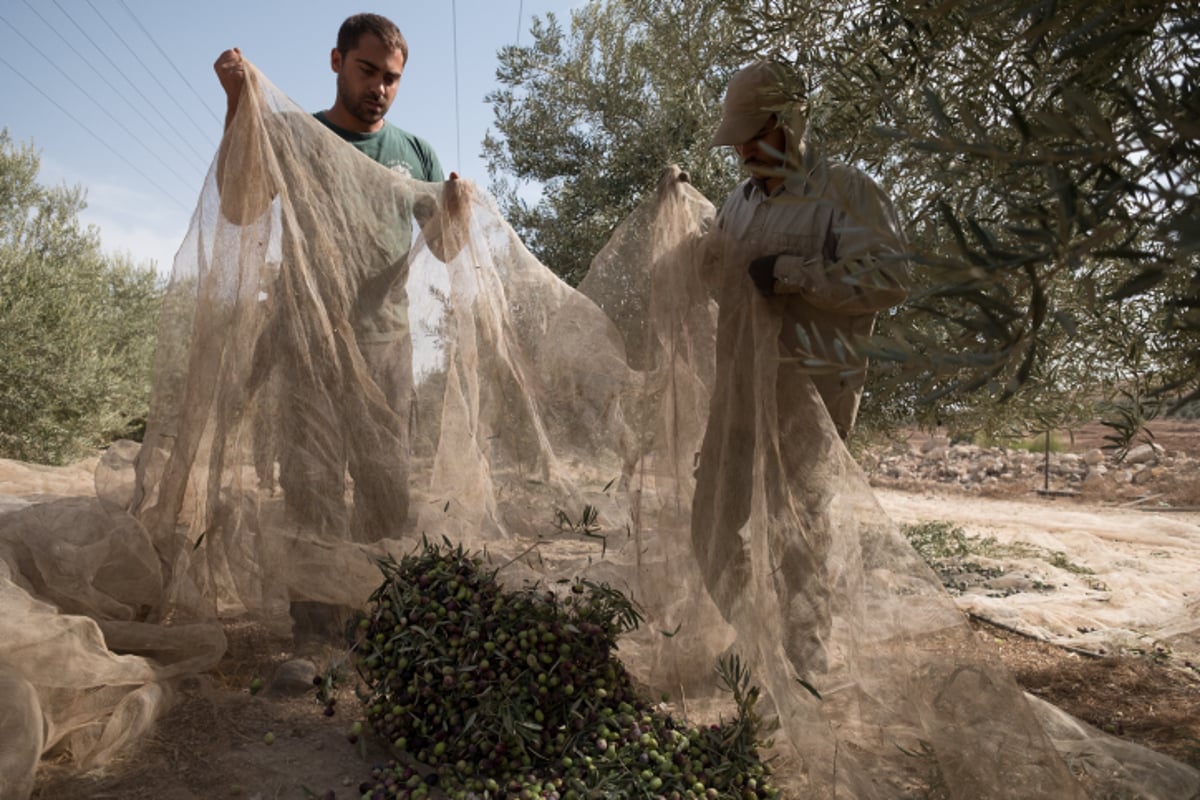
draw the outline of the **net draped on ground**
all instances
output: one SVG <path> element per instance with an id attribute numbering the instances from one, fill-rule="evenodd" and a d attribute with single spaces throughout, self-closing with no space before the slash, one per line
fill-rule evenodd
<path id="1" fill-rule="evenodd" d="M 621 657 L 642 682 L 695 710 L 717 696 L 715 665 L 723 654 L 738 653 L 763 691 L 762 712 L 778 724 L 771 748 L 786 796 L 893 798 L 940 790 L 953 797 L 1083 797 L 1047 731 L 1062 738 L 1068 725 L 1047 726 L 1007 673 L 978 654 L 965 619 L 875 501 L 864 476 L 843 446 L 808 376 L 778 347 L 780 321 L 746 278 L 736 252 L 709 229 L 714 209 L 676 168 L 615 233 L 576 292 L 528 253 L 485 192 L 464 181 L 425 185 L 386 170 L 346 146 L 251 69 L 248 87 L 177 257 L 163 309 L 150 420 L 144 444 L 110 447 L 96 469 L 96 497 L 31 497 L 0 509 L 0 775 L 11 797 L 27 796 L 38 755 L 63 752 L 87 769 L 128 750 L 168 706 L 174 681 L 215 666 L 225 648 L 220 619 L 247 614 L 286 634 L 295 602 L 359 606 L 380 580 L 373 558 L 409 552 L 422 535 L 482 550 L 512 583 L 586 574 L 629 592 L 648 620 L 621 645 Z M 1143 757 L 1136 748 L 1102 769 L 1140 788 L 1187 771 L 1125 769 Z M 1073 731 L 1076 755 L 1098 742 Z M 1168 797 L 1181 783 L 1144 795 Z"/>

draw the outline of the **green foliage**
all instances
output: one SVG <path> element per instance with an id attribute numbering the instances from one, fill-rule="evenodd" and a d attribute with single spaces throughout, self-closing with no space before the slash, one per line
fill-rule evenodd
<path id="1" fill-rule="evenodd" d="M 1167 416 L 1171 418 L 1189 420 L 1200 420 L 1200 400 L 1196 400 L 1181 404 L 1177 407 L 1170 409 Z"/>
<path id="2" fill-rule="evenodd" d="M 977 559 L 984 558 L 997 562 L 1007 559 L 1036 559 L 1062 571 L 1085 577 L 1095 575 L 1090 568 L 1072 562 L 1064 552 L 1019 542 L 1005 544 L 990 536 L 982 537 L 969 535 L 960 526 L 944 521 L 930 521 L 902 526 L 902 533 L 918 554 L 938 575 L 942 583 L 951 594 L 961 594 L 971 585 L 978 584 L 987 589 L 990 581 L 1005 575 L 1004 566 L 984 565 Z M 1099 591 L 1108 590 L 1102 583 L 1088 579 L 1089 586 Z M 1053 590 L 1052 585 L 1036 581 L 1035 586 L 1043 590 Z M 1015 591 L 1007 588 L 1005 594 Z"/>
<path id="3" fill-rule="evenodd" d="M 883 181 L 907 217 L 919 284 L 904 309 L 881 320 L 877 357 L 897 366 L 877 372 L 875 394 L 915 397 L 919 418 L 968 424 L 978 410 L 1009 425 L 1064 427 L 1093 412 L 1090 405 L 1124 382 L 1120 368 L 1143 341 L 1167 391 L 1195 392 L 1197 332 L 1196 194 L 1186 188 L 1196 174 L 1197 30 L 1182 2 L 1130 5 L 987 3 L 957 2 L 935 5 L 859 3 L 842 17 L 822 26 L 807 3 L 785 3 L 768 11 L 748 10 L 742 20 L 750 28 L 804 31 L 773 47 L 799 49 L 814 75 L 814 125 L 827 151 L 851 157 Z M 749 34 L 743 52 L 748 55 L 761 45 Z"/>
<path id="4" fill-rule="evenodd" d="M 1047 450 L 1047 431 L 1040 431 L 1017 436 L 996 438 L 981 435 L 977 435 L 971 439 L 972 443 L 976 444 L 982 447 L 1004 447 L 1009 449 L 1041 454 Z M 1068 448 L 1067 437 L 1052 430 L 1049 434 L 1049 450 L 1054 453 L 1066 452 Z"/>
<path id="5" fill-rule="evenodd" d="M 572 284 L 585 275 L 591 259 L 671 163 L 686 164 L 691 182 L 709 197 L 722 197 L 738 178 L 728 157 L 707 145 L 717 122 L 725 75 L 710 70 L 729 22 L 714 4 L 593 2 L 573 13 L 569 30 L 552 14 L 533 22 L 530 45 L 502 49 L 497 79 L 502 88 L 487 96 L 495 116 L 495 131 L 483 142 L 495 193 L 505 215 L 535 256 Z M 526 185 L 542 191 L 537 201 L 526 200 Z"/>
<path id="6" fill-rule="evenodd" d="M 866 345 L 875 363 L 863 406 L 862 424 L 936 423 L 1000 435 L 1018 430 L 1066 428 L 1095 415 L 1095 405 L 1127 385 L 1130 364 L 1158 376 L 1152 391 L 1181 402 L 1200 397 L 1200 196 L 1195 191 L 1200 153 L 1200 30 L 1190 3 L 1166 0 L 1137 4 L 978 2 L 963 0 L 934 4 L 866 0 L 830 6 L 802 0 L 749 4 L 735 0 L 608 0 L 574 14 L 569 33 L 551 21 L 535 27 L 534 45 L 502 52 L 501 91 L 492 97 L 498 132 L 487 144 L 496 173 L 541 186 L 541 199 L 527 205 L 511 186 L 505 210 L 542 259 L 573 281 L 665 164 L 679 162 L 708 197 L 719 203 L 733 179 L 730 160 L 706 147 L 727 76 L 754 57 L 771 57 L 795 63 L 811 77 L 810 136 L 828 155 L 859 165 L 882 183 L 905 218 L 917 279 L 909 303 L 880 319 L 877 337 Z"/>
<path id="7" fill-rule="evenodd" d="M 32 146 L 17 146 L 5 131 L 0 132 L 0 338 L 5 354 L 0 361 L 0 456 L 43 463 L 64 463 L 116 437 L 130 435 L 146 415 L 156 322 L 161 289 L 153 270 L 132 264 L 127 258 L 103 256 L 95 229 L 81 227 L 76 217 L 85 205 L 80 189 L 41 187 L 36 181 L 40 161 Z"/>
<path id="8" fill-rule="evenodd" d="M 1129 347 L 1121 367 L 1122 381 L 1098 407 L 1101 423 L 1109 429 L 1103 448 L 1111 452 L 1118 461 L 1123 460 L 1133 446 L 1139 441 L 1151 443 L 1154 437 L 1147 425 L 1168 410 L 1169 404 L 1164 397 L 1163 388 L 1170 379 L 1158 371 L 1156 360 L 1142 342 L 1135 342 Z"/>
<path id="9" fill-rule="evenodd" d="M 1147 427 L 1148 423 L 1159 416 L 1162 409 L 1162 402 L 1152 398 L 1147 398 L 1136 390 L 1122 389 L 1115 400 L 1102 407 L 1103 415 L 1100 422 L 1111 431 L 1104 436 L 1105 443 L 1102 447 L 1112 453 L 1118 461 L 1122 461 L 1132 448 L 1139 440 L 1149 443 L 1153 443 L 1153 434 Z"/>
<path id="10" fill-rule="evenodd" d="M 961 527 L 945 521 L 932 521 L 903 526 L 902 531 L 907 539 L 923 560 L 930 564 L 949 557 L 964 557 L 971 553 L 966 533 Z"/>
<path id="11" fill-rule="evenodd" d="M 621 798 L 665 796 L 739 798 L 779 796 L 765 781 L 770 772 L 757 753 L 759 721 L 753 709 L 759 692 L 736 657 L 721 663 L 720 674 L 739 712 L 732 721 L 701 728 L 686 725 L 643 700 L 615 653 L 618 636 L 639 626 L 642 614 L 620 591 L 586 580 L 567 581 L 549 588 L 504 589 L 482 558 L 450 545 L 423 544 L 412 556 L 378 562 L 385 579 L 372 595 L 370 609 L 349 627 L 354 659 L 368 689 L 361 695 L 371 729 L 393 747 L 398 759 L 407 753 L 434 770 L 438 787 L 451 796 Z M 376 768 L 363 794 L 380 799 L 425 797 L 429 784 L 414 768 L 395 762 Z"/>

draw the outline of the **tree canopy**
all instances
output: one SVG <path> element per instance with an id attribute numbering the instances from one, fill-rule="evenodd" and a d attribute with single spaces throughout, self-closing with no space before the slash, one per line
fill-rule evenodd
<path id="1" fill-rule="evenodd" d="M 497 79 L 501 87 L 490 95 L 497 127 L 483 142 L 495 191 L 506 215 L 533 252 L 570 282 L 577 283 L 586 272 L 591 258 L 669 164 L 686 164 L 692 182 L 710 197 L 724 193 L 737 181 L 736 164 L 707 145 L 717 118 L 726 75 L 709 69 L 712 59 L 731 44 L 720 33 L 728 28 L 728 15 L 712 4 L 693 13 L 657 15 L 634 4 L 593 2 L 573 14 L 568 33 L 553 14 L 532 23 L 532 45 L 502 49 Z M 532 204 L 520 194 L 522 185 L 541 186 L 542 197 Z M 666 58 L 660 49 L 668 26 L 680 26 L 669 36 L 676 45 Z"/>
<path id="2" fill-rule="evenodd" d="M 153 268 L 132 263 L 127 257 L 103 255 L 95 228 L 81 226 L 77 214 L 86 206 L 80 188 L 46 187 L 36 182 L 41 160 L 31 145 L 17 145 L 5 130 L 0 132 L 0 337 L 5 355 L 0 360 L 0 456 L 44 463 L 64 463 L 117 436 L 131 434 L 147 411 L 157 313 L 162 291 Z"/>
<path id="3" fill-rule="evenodd" d="M 1123 393 L 1126 403 L 1180 401 L 1198 396 L 1200 347 L 1200 206 L 1196 194 L 1200 131 L 1200 23 L 1182 0 L 1143 3 L 893 2 L 873 0 L 831 5 L 799 0 L 748 3 L 723 0 L 597 0 L 573 15 L 569 30 L 552 17 L 535 24 L 531 45 L 501 51 L 500 88 L 492 97 L 497 132 L 486 141 L 504 211 L 542 261 L 576 282 L 612 230 L 669 163 L 679 163 L 716 204 L 738 176 L 729 155 L 707 147 L 726 80 L 740 66 L 759 56 L 793 63 L 810 82 L 810 136 L 830 157 L 861 166 L 887 189 L 905 220 L 918 282 L 908 304 L 881 319 L 877 338 L 865 344 L 875 362 L 864 419 L 944 421 L 977 428 L 1017 423 L 1034 429 L 1058 426 L 1095 414 L 1097 402 Z"/>

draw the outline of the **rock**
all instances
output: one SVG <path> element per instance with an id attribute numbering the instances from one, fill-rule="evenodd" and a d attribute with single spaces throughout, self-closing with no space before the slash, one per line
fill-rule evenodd
<path id="1" fill-rule="evenodd" d="M 1149 482 L 1154 476 L 1153 470 L 1149 467 L 1145 465 L 1139 465 L 1140 467 L 1133 472 L 1130 482 L 1134 485 L 1141 486 Z"/>
<path id="2" fill-rule="evenodd" d="M 964 443 L 952 444 L 944 437 L 933 437 L 920 446 L 904 452 L 893 449 L 864 456 L 860 463 L 873 481 L 880 485 L 910 485 L 923 483 L 946 486 L 969 492 L 1010 487 L 1027 490 L 1044 485 L 1047 461 L 1045 453 L 997 447 L 991 448 Z M 1049 456 L 1050 483 L 1058 488 L 1086 486 L 1094 493 L 1112 491 L 1124 496 L 1132 492 L 1144 494 L 1157 480 L 1169 481 L 1175 476 L 1200 473 L 1200 463 L 1182 453 L 1168 458 L 1161 447 L 1146 445 L 1134 450 L 1133 458 L 1118 466 L 1113 464 L 1102 449 L 1094 448 L 1081 454 L 1052 452 Z M 1132 461 L 1147 456 L 1151 459 L 1141 464 Z"/>
<path id="3" fill-rule="evenodd" d="M 929 461 L 944 460 L 948 457 L 949 449 L 947 446 L 938 446 L 927 450 L 923 448 L 924 458 Z"/>
<path id="4" fill-rule="evenodd" d="M 126 509 L 132 504 L 137 481 L 134 476 L 135 462 L 141 447 L 139 443 L 126 440 L 119 440 L 111 443 L 100 457 L 95 474 L 97 494 L 102 501 L 116 508 Z"/>
<path id="5" fill-rule="evenodd" d="M 947 449 L 950 444 L 949 438 L 944 436 L 934 436 L 922 444 L 920 450 L 924 455 L 935 449 Z"/>
<path id="6" fill-rule="evenodd" d="M 313 690 L 313 680 L 318 674 L 316 664 L 307 658 L 296 658 L 285 662 L 277 668 L 265 687 L 265 693 L 274 696 L 293 696 L 300 695 Z"/>
<path id="7" fill-rule="evenodd" d="M 1158 460 L 1159 452 L 1153 444 L 1142 444 L 1131 449 L 1126 455 L 1123 462 L 1130 465 L 1150 464 Z"/>
<path id="8" fill-rule="evenodd" d="M 1016 593 L 1036 591 L 1036 583 L 1028 577 L 1017 573 L 1009 573 L 987 581 L 985 585 L 990 590 Z"/>

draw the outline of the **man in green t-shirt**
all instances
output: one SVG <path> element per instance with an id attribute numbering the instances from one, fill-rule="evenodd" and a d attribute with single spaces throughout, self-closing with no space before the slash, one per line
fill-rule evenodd
<path id="1" fill-rule="evenodd" d="M 363 542 L 401 533 L 408 515 L 408 422 L 413 401 L 412 344 L 409 328 L 406 257 L 412 234 L 409 216 L 395 219 L 394 240 L 385 249 L 394 263 L 376 265 L 367 270 L 378 277 L 359 287 L 354 325 L 356 343 L 398 422 L 400 446 L 387 452 L 357 453 L 344 433 L 328 429 L 329 421 L 338 419 L 342 410 L 308 405 L 322 402 L 320 391 L 315 401 L 306 399 L 307 392 L 297 391 L 275 411 L 275 423 L 282 432 L 278 442 L 279 483 L 287 508 L 302 523 L 318 531 L 338 531 L 344 523 L 341 510 L 346 466 L 353 480 L 355 498 L 349 535 Z M 337 75 L 335 99 L 331 107 L 314 115 L 324 126 L 378 164 L 425 183 L 445 180 L 439 160 L 429 143 L 383 119 L 393 103 L 408 56 L 408 43 L 392 21 L 376 14 L 356 14 L 343 22 L 330 57 L 331 70 Z M 238 48 L 223 51 L 213 65 L 227 98 L 226 130 L 232 126 L 246 81 L 246 65 Z M 297 637 L 336 632 L 337 612 L 321 603 L 292 602 L 292 613 Z M 451 259 L 434 202 L 425 199 L 410 209 L 425 235 L 427 246 L 437 258 Z M 453 193 L 463 200 L 470 196 L 452 172 Z M 218 157 L 218 181 L 221 186 L 225 151 Z M 251 202 L 248 207 L 251 216 L 264 212 Z M 319 439 L 321 447 L 307 446 L 304 439 Z M 342 462 L 330 455 L 336 451 L 344 453 Z M 286 376 L 291 374 L 285 362 L 280 368 Z M 240 224 L 237 213 L 229 220 Z"/>
<path id="2" fill-rule="evenodd" d="M 355 490 L 354 514 L 349 532 L 355 539 L 371 541 L 401 531 L 408 514 L 407 467 L 408 459 L 407 424 L 413 399 L 412 348 L 408 316 L 406 255 L 411 243 L 410 212 L 425 233 L 425 243 L 439 259 L 453 256 L 442 252 L 441 220 L 436 217 L 436 204 L 426 197 L 393 223 L 394 239 L 386 249 L 394 263 L 371 266 L 366 270 L 376 277 L 359 287 L 354 325 L 356 343 L 401 427 L 402 445 L 396 453 L 355 453 L 347 441 L 323 449 L 344 449 Z M 314 115 L 325 127 L 376 163 L 422 182 L 441 182 L 445 177 L 431 144 L 383 119 L 393 103 L 408 56 L 408 43 L 392 21 L 375 14 L 357 14 L 344 21 L 329 59 L 337 79 L 333 106 Z M 328 409 L 305 410 L 301 405 L 279 409 L 280 424 L 289 430 L 279 445 L 279 481 L 288 508 L 303 522 L 321 530 L 338 530 L 344 467 L 327 458 L 307 457 L 304 448 L 287 443 L 310 429 L 338 413 Z M 227 98 L 226 130 L 233 124 L 246 80 L 246 64 L 238 48 L 223 51 L 213 65 Z M 225 152 L 218 157 L 218 182 L 224 186 L 221 176 Z M 467 192 L 450 174 L 459 195 Z M 252 216 L 262 212 L 250 207 Z"/>
<path id="3" fill-rule="evenodd" d="M 329 109 L 315 113 L 316 118 L 361 152 L 386 167 L 400 170 L 419 180 L 433 182 L 444 180 L 442 169 L 434 150 L 428 142 L 389 123 L 384 119 L 396 96 L 403 70 L 408 60 L 408 45 L 400 30 L 389 20 L 376 14 L 358 14 L 346 19 L 339 30 L 336 47 L 331 51 L 331 69 L 337 76 L 335 101 Z M 227 97 L 226 129 L 232 123 L 245 80 L 244 63 L 240 49 L 233 48 L 222 52 L 213 66 Z"/>

